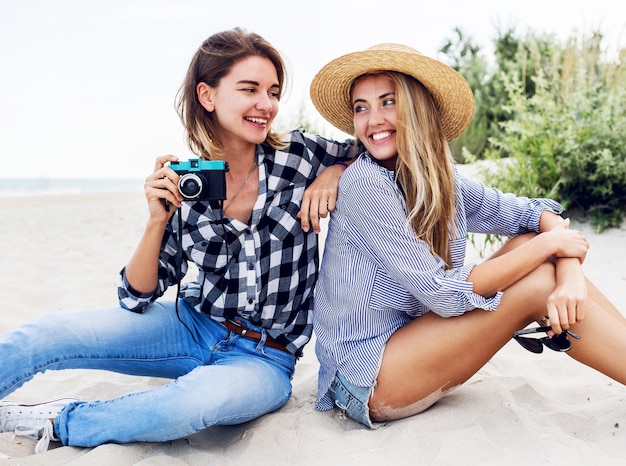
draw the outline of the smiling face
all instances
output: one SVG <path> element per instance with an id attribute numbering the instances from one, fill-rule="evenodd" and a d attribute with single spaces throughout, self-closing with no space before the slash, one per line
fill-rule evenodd
<path id="1" fill-rule="evenodd" d="M 269 59 L 257 56 L 250 56 L 243 59 L 233 66 L 230 72 L 221 79 L 217 87 L 212 87 L 205 83 L 200 83 L 197 88 L 198 97 L 203 107 L 209 112 L 213 112 L 221 130 L 220 139 L 224 147 L 259 144 L 265 141 L 271 124 L 278 112 L 280 92 L 280 87 L 276 69 Z"/>
<path id="2" fill-rule="evenodd" d="M 351 97 L 353 112 L 353 121 L 355 130 L 358 137 L 363 143 L 371 156 L 389 170 L 395 170 L 397 156 L 396 133 L 397 111 L 395 84 L 389 76 L 382 74 L 367 75 L 359 79 L 354 85 Z"/>

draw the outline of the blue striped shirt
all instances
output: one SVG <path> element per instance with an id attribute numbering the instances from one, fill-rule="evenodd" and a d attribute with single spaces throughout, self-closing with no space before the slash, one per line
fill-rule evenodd
<path id="1" fill-rule="evenodd" d="M 540 215 L 546 209 L 560 214 L 562 209 L 559 203 L 546 199 L 532 199 L 506 194 L 465 177 L 455 170 L 456 210 L 457 232 L 450 242 L 452 266 L 447 270 L 442 260 L 431 253 L 427 243 L 417 238 L 407 221 L 408 211 L 403 195 L 394 179 L 394 173 L 382 167 L 363 154 L 342 176 L 339 186 L 339 196 L 336 209 L 331 218 L 315 298 L 314 329 L 317 338 L 316 352 L 320 365 L 317 405 L 318 409 L 331 409 L 334 403 L 326 394 L 337 371 L 357 386 L 370 387 L 374 384 L 386 342 L 395 331 L 413 319 L 432 311 L 444 317 L 456 316 L 477 308 L 496 311 L 503 293 L 487 298 L 473 292 L 473 284 L 466 279 L 475 264 L 464 264 L 467 232 L 488 233 L 511 237 L 527 232 L 538 232 Z"/>

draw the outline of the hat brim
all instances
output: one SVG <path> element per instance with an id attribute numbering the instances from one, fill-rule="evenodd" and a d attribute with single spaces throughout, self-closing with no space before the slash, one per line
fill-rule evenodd
<path id="1" fill-rule="evenodd" d="M 383 71 L 396 71 L 413 77 L 423 84 L 432 95 L 439 111 L 442 130 L 447 141 L 455 139 L 466 129 L 472 119 L 474 108 L 474 100 L 472 90 L 462 75 L 446 64 L 425 56 L 410 48 L 396 44 L 382 44 L 379 48 L 347 54 L 332 60 L 317 73 L 310 86 L 310 96 L 315 107 L 324 118 L 334 126 L 347 134 L 354 135 L 353 112 L 350 100 L 350 88 L 355 79 L 363 75 Z"/>

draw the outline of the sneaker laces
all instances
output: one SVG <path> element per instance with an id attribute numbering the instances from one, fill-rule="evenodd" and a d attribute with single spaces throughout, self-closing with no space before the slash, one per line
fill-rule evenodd
<path id="1" fill-rule="evenodd" d="M 14 432 L 15 436 L 22 436 L 30 438 L 34 440 L 38 440 L 35 446 L 35 454 L 43 453 L 48 450 L 49 444 L 51 440 L 58 440 L 54 434 L 53 426 L 51 422 L 45 421 L 43 425 L 39 426 L 31 427 L 23 425 L 16 425 Z"/>

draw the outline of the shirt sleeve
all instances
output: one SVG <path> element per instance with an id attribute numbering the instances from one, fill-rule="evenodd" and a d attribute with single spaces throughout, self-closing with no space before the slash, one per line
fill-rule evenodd
<path id="1" fill-rule="evenodd" d="M 341 185 L 342 193 L 345 197 L 346 214 L 354 229 L 355 246 L 385 271 L 389 276 L 418 300 L 428 309 L 444 317 L 456 316 L 476 308 L 495 310 L 501 298 L 501 293 L 486 298 L 473 292 L 473 285 L 466 280 L 473 266 L 469 264 L 447 270 L 442 259 L 432 254 L 428 245 L 425 241 L 418 239 L 407 220 L 407 214 L 405 204 L 393 181 L 384 177 L 362 176 Z"/>
<path id="2" fill-rule="evenodd" d="M 148 305 L 163 295 L 167 289 L 171 284 L 178 283 L 186 273 L 188 266 L 186 260 L 183 260 L 183 254 L 178 242 L 176 233 L 173 229 L 172 226 L 177 219 L 180 211 L 176 211 L 166 229 L 162 243 L 159 260 L 157 288 L 151 293 L 141 293 L 132 288 L 126 276 L 126 271 L 125 266 L 119 273 L 117 282 L 118 296 L 120 306 L 125 309 L 135 312 L 143 312 Z"/>
<path id="3" fill-rule="evenodd" d="M 342 142 L 324 138 L 324 137 L 299 130 L 295 132 L 294 137 L 302 138 L 305 145 L 311 156 L 311 162 L 317 176 L 325 168 L 334 164 L 338 161 L 345 161 L 353 159 L 364 150 L 362 145 L 356 145 L 354 139 L 347 139 Z"/>
<path id="4" fill-rule="evenodd" d="M 470 179 L 456 171 L 457 197 L 466 216 L 468 231 L 478 233 L 488 233 L 511 237 L 517 236 L 524 233 L 533 232 L 539 233 L 539 222 L 541 214 L 546 210 L 559 214 L 563 211 L 562 206 L 557 202 L 550 199 L 520 197 L 510 193 L 504 193 L 497 189 L 485 187 L 482 183 Z"/>

